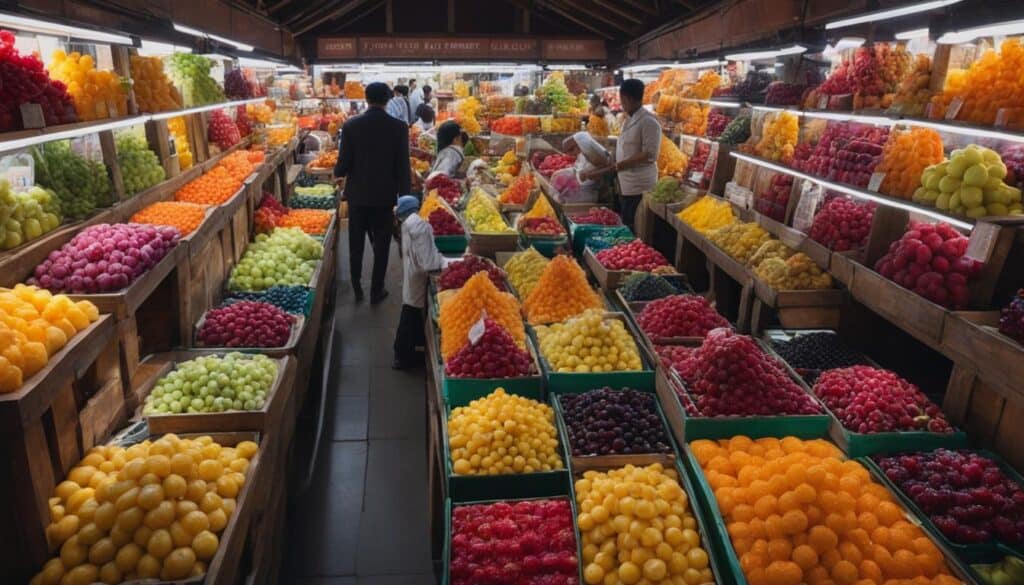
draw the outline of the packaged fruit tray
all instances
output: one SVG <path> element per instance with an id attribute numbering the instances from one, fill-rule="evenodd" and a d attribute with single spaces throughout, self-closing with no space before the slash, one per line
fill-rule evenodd
<path id="1" fill-rule="evenodd" d="M 293 317 L 290 336 L 285 344 L 279 347 L 229 347 L 205 345 L 198 337 L 198 333 L 204 325 L 207 318 L 205 313 L 194 326 L 194 337 L 192 341 L 192 347 L 199 349 L 229 352 L 235 351 L 245 353 L 260 353 L 277 358 L 284 357 L 296 353 L 297 344 L 303 333 L 306 320 L 304 315 L 289 314 Z"/>
<path id="2" fill-rule="evenodd" d="M 544 356 L 539 350 L 540 344 L 534 328 L 527 325 L 528 335 L 538 349 L 538 355 L 548 391 L 552 393 L 563 392 L 579 392 L 602 387 L 627 387 L 640 390 L 652 390 L 655 384 L 654 368 L 642 349 L 638 334 L 626 316 L 621 313 L 609 312 L 604 317 L 622 321 L 637 347 L 643 368 L 642 370 L 589 373 L 573 373 L 553 371 Z"/>
<path id="3" fill-rule="evenodd" d="M 630 464 L 637 466 L 645 466 L 654 463 L 660 463 L 667 467 L 671 467 L 675 465 L 677 459 L 675 443 L 672 437 L 672 433 L 657 395 L 652 390 L 638 390 L 652 395 L 655 409 L 669 445 L 672 451 L 667 453 L 618 454 L 608 455 L 574 455 L 569 438 L 565 412 L 560 397 L 566 394 L 579 394 L 589 390 L 574 390 L 550 394 L 550 401 L 556 413 L 556 420 L 561 440 L 566 447 L 566 451 L 570 459 L 570 469 L 573 474 L 579 473 L 591 469 L 606 469 L 624 466 Z"/>
<path id="4" fill-rule="evenodd" d="M 684 459 L 681 452 L 677 450 L 670 465 L 663 465 L 667 468 L 675 469 L 679 479 L 679 483 L 687 497 L 689 513 L 693 515 L 700 538 L 700 545 L 708 556 L 708 564 L 717 585 L 732 585 L 738 583 L 737 576 L 742 579 L 742 573 L 737 565 L 730 565 L 720 550 L 719 537 L 713 523 L 714 518 L 700 500 L 701 493 L 688 469 L 684 465 Z M 575 483 L 582 478 L 584 471 L 573 472 L 571 496 L 575 503 L 577 497 Z M 624 467 L 624 465 L 594 466 L 586 471 L 608 471 Z M 650 461 L 644 465 L 659 463 L 656 461 Z"/>
<path id="5" fill-rule="evenodd" d="M 751 585 L 741 566 L 740 561 L 727 530 L 724 517 L 718 505 L 717 500 L 704 472 L 689 445 L 685 444 L 680 452 L 683 465 L 696 486 L 697 498 L 706 521 L 713 531 L 713 540 L 717 547 L 716 551 L 722 563 L 729 571 L 734 585 Z M 905 520 L 912 524 L 922 528 L 943 555 L 948 569 L 953 575 L 967 583 L 973 583 L 969 570 L 955 554 L 942 541 L 936 540 L 918 520 L 913 512 L 904 508 L 902 510 Z M 761 435 L 755 431 L 738 433 L 754 439 L 773 435 Z M 823 438 L 822 434 L 812 438 Z M 807 440 L 812 437 L 799 437 Z M 882 486 L 890 487 L 883 482 Z"/>
<path id="6" fill-rule="evenodd" d="M 527 377 L 482 379 L 474 378 L 456 378 L 450 377 L 445 373 L 443 361 L 441 365 L 442 383 L 441 387 L 444 401 L 459 404 L 466 404 L 473 400 L 490 394 L 494 389 L 501 387 L 511 393 L 531 398 L 538 401 L 544 400 L 543 382 L 536 350 L 533 340 L 528 337 L 526 340 L 527 348 L 533 359 L 533 375 Z"/>
<path id="7" fill-rule="evenodd" d="M 150 355 L 141 362 L 139 368 L 144 381 L 133 391 L 141 403 L 134 416 L 147 422 L 150 433 L 189 433 L 243 431 L 267 432 L 276 428 L 293 384 L 296 371 L 295 358 L 285 356 L 272 359 L 277 366 L 277 373 L 261 407 L 255 410 L 231 410 L 222 412 L 167 414 L 142 414 L 146 399 L 161 379 L 177 368 L 177 364 L 196 358 L 227 354 L 231 351 L 175 351 Z"/>
<path id="8" fill-rule="evenodd" d="M 445 499 L 445 516 L 443 552 L 442 552 L 444 563 L 441 569 L 440 585 L 449 585 L 451 581 L 451 542 L 454 535 L 452 526 L 453 508 L 463 505 L 485 505 L 505 502 L 513 505 L 518 502 L 529 501 L 560 500 L 568 500 L 572 517 L 572 523 L 576 544 L 576 557 L 578 561 L 578 583 L 584 583 L 582 575 L 583 565 L 582 540 L 577 523 L 578 512 L 574 498 L 569 494 L 549 497 L 494 499 L 469 501 L 455 503 L 450 499 Z"/>
<path id="9" fill-rule="evenodd" d="M 857 460 L 870 470 L 875 479 L 896 495 L 903 505 L 913 513 L 928 533 L 945 547 L 954 552 L 958 558 L 967 563 L 981 563 L 992 562 L 1001 558 L 1000 551 L 1006 549 L 1019 556 L 1024 556 L 1024 544 L 1014 546 L 994 540 L 983 543 L 962 544 L 951 541 L 934 523 L 931 519 L 904 491 L 888 478 L 877 463 L 869 457 L 861 457 Z M 996 463 L 1003 474 L 1020 486 L 1024 486 L 1024 478 L 995 453 L 981 449 L 971 450 Z M 907 448 L 903 452 L 910 453 Z"/>
<path id="10" fill-rule="evenodd" d="M 563 465 L 563 469 L 530 473 L 491 475 L 458 475 L 454 473 L 449 439 L 448 422 L 454 408 L 468 405 L 473 399 L 464 395 L 465 402 L 455 402 L 455 396 L 451 396 L 445 403 L 445 417 L 441 425 L 442 439 L 448 498 L 455 503 L 459 503 L 498 498 L 520 499 L 564 496 L 570 493 L 570 478 L 565 447 L 559 436 L 557 452 Z M 509 394 L 521 395 L 533 398 L 510 390 Z"/>
<path id="11" fill-rule="evenodd" d="M 674 429 L 683 428 L 685 441 L 697 439 L 720 439 L 740 434 L 770 437 L 796 436 L 802 438 L 813 438 L 822 436 L 828 433 L 832 420 L 824 406 L 810 391 L 797 374 L 785 366 L 791 379 L 820 406 L 822 414 L 759 416 L 741 416 L 737 415 L 713 417 L 695 416 L 688 414 L 686 403 L 696 408 L 686 389 L 686 385 L 674 370 L 665 369 L 665 374 L 658 376 L 658 393 L 663 401 L 666 415 Z M 680 396 L 680 390 L 685 394 Z"/>

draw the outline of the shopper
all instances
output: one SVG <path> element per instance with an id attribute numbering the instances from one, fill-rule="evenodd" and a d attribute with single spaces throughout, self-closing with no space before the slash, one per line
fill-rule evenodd
<path id="1" fill-rule="evenodd" d="M 422 89 L 422 103 L 430 106 L 436 111 L 437 107 L 435 98 L 433 94 L 432 87 L 429 85 L 424 85 Z"/>
<path id="2" fill-rule="evenodd" d="M 434 110 L 427 103 L 422 103 L 417 107 L 416 112 L 417 121 L 413 125 L 423 132 L 429 131 L 434 127 L 435 115 Z"/>
<path id="3" fill-rule="evenodd" d="M 425 345 L 423 314 L 426 302 L 427 273 L 442 269 L 451 261 L 440 254 L 434 242 L 433 232 L 430 224 L 416 213 L 420 207 L 419 200 L 413 196 L 403 196 L 398 199 L 396 213 L 401 225 L 401 238 L 403 254 L 403 305 L 393 347 L 394 353 L 393 369 L 408 369 L 416 365 L 416 347 Z"/>
<path id="4" fill-rule="evenodd" d="M 410 80 L 410 93 L 409 97 L 411 106 L 414 113 L 416 112 L 420 104 L 424 103 L 424 94 L 429 86 L 419 87 L 415 85 L 415 80 Z"/>
<path id="5" fill-rule="evenodd" d="M 604 173 L 601 169 L 607 168 L 611 159 L 609 152 L 587 132 L 580 131 L 563 141 L 563 153 L 577 157 L 574 166 L 580 180 L 580 191 L 579 202 L 598 202 L 602 182 L 600 178 Z"/>
<path id="6" fill-rule="evenodd" d="M 384 283 L 388 262 L 393 221 L 393 209 L 399 195 L 410 193 L 410 174 L 408 134 L 408 125 L 389 116 L 385 110 L 390 92 L 387 84 L 376 82 L 366 86 L 367 111 L 349 120 L 344 125 L 339 145 L 340 155 L 334 171 L 335 177 L 347 177 L 343 194 L 349 205 L 349 240 L 351 277 L 354 294 L 357 301 L 364 299 L 361 278 L 363 253 L 366 236 L 370 234 L 374 257 L 370 296 L 371 303 L 376 304 L 388 296 Z"/>
<path id="7" fill-rule="evenodd" d="M 453 121 L 447 121 L 437 128 L 437 146 L 438 152 L 430 173 L 431 175 L 444 174 L 450 177 L 455 177 L 464 160 L 463 148 L 469 138 L 462 130 L 458 123 Z"/>
<path id="8" fill-rule="evenodd" d="M 408 98 L 409 90 L 407 86 L 401 85 L 396 85 L 393 90 L 393 96 L 386 106 L 387 113 L 397 119 L 405 122 L 407 126 L 412 124 L 414 121 L 412 108 Z"/>
<path id="9" fill-rule="evenodd" d="M 658 179 L 657 162 L 662 137 L 660 124 L 653 114 L 642 106 L 644 90 L 644 83 L 637 79 L 630 79 L 623 82 L 620 87 L 620 99 L 624 112 L 629 115 L 623 124 L 617 143 L 614 169 L 618 176 L 621 193 L 621 213 L 624 224 L 634 230 L 635 216 L 643 193 L 653 189 Z"/>

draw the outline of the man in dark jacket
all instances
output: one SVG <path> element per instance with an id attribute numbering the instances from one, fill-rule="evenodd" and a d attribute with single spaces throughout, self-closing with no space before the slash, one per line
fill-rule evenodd
<path id="1" fill-rule="evenodd" d="M 375 305 L 389 295 L 383 286 L 388 262 L 393 222 L 393 210 L 399 195 L 410 193 L 410 175 L 408 125 L 388 115 L 385 110 L 391 91 L 385 83 L 370 83 L 366 88 L 367 111 L 344 123 L 339 146 L 340 154 L 333 174 L 337 177 L 347 177 L 343 195 L 349 203 L 349 238 L 351 279 L 356 300 L 361 301 L 363 297 L 361 282 L 362 260 L 366 236 L 370 234 L 374 255 L 370 300 Z"/>

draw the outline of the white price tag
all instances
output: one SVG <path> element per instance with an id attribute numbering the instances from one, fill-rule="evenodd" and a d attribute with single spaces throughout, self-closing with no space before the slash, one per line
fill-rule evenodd
<path id="1" fill-rule="evenodd" d="M 30 166 L 13 166 L 8 168 L 4 174 L 4 177 L 9 183 L 14 192 L 22 192 L 27 191 L 34 186 L 34 169 Z"/>
<path id="2" fill-rule="evenodd" d="M 947 108 L 945 116 L 945 120 L 955 120 L 957 117 L 964 103 L 963 98 L 957 97 L 952 100 Z"/>
<path id="3" fill-rule="evenodd" d="M 695 171 L 690 174 L 689 180 L 694 183 L 699 184 L 701 183 L 704 177 L 704 173 L 701 171 Z"/>
<path id="4" fill-rule="evenodd" d="M 824 192 L 821 186 L 806 180 L 802 187 L 800 200 L 795 210 L 793 220 L 793 227 L 798 230 L 805 233 L 809 231 L 819 204 L 823 196 Z"/>
<path id="5" fill-rule="evenodd" d="M 880 187 L 885 178 L 886 173 L 882 172 L 875 172 L 870 177 L 868 186 L 868 190 L 875 192 L 879 192 Z"/>
<path id="6" fill-rule="evenodd" d="M 968 247 L 965 253 L 965 256 L 983 263 L 988 261 L 994 249 L 998 234 L 1001 228 L 999 225 L 986 222 L 978 222 L 970 234 Z"/>
<path id="7" fill-rule="evenodd" d="M 70 147 L 72 151 L 84 159 L 101 163 L 103 162 L 103 157 L 102 148 L 97 134 L 91 134 L 76 138 L 70 139 Z"/>
<path id="8" fill-rule="evenodd" d="M 827 109 L 829 101 L 829 95 L 822 95 L 818 97 L 817 109 L 823 110 Z"/>
<path id="9" fill-rule="evenodd" d="M 737 206 L 745 209 L 749 208 L 754 193 L 749 189 L 733 182 L 728 182 L 725 188 L 725 196 L 728 201 Z"/>
<path id="10" fill-rule="evenodd" d="M 468 333 L 468 337 L 471 344 L 474 345 L 481 339 L 485 332 L 485 320 L 487 316 L 486 311 L 483 311 L 480 318 L 470 329 Z"/>

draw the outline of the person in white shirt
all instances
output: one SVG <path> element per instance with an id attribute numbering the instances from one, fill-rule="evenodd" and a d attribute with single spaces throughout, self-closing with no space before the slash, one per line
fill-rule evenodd
<path id="1" fill-rule="evenodd" d="M 634 230 L 635 215 L 643 193 L 653 189 L 658 179 L 657 160 L 659 153 L 662 135 L 660 124 L 653 114 L 643 107 L 644 83 L 637 79 L 630 79 L 623 82 L 620 87 L 620 99 L 624 112 L 629 116 L 623 123 L 616 147 L 616 163 L 611 167 L 600 172 L 615 171 L 618 176 L 621 192 L 621 215 L 624 224 Z"/>
<path id="2" fill-rule="evenodd" d="M 422 103 L 416 108 L 415 112 L 417 119 L 413 126 L 424 132 L 430 131 L 434 127 L 435 115 L 434 111 L 429 105 Z"/>
<path id="3" fill-rule="evenodd" d="M 443 257 L 435 246 L 433 231 L 428 221 L 419 216 L 420 202 L 415 196 L 404 195 L 397 200 L 396 214 L 401 224 L 401 239 L 403 255 L 403 305 L 393 347 L 394 353 L 393 369 L 410 369 L 417 364 L 416 347 L 425 345 L 424 324 L 424 310 L 426 303 L 426 291 L 429 273 L 442 269 L 455 260 Z"/>
<path id="4" fill-rule="evenodd" d="M 387 113 L 398 120 L 404 121 L 407 125 L 411 125 L 414 121 L 412 108 L 408 98 L 409 90 L 407 86 L 401 85 L 396 85 L 393 89 L 394 96 L 389 101 L 386 107 Z"/>
<path id="5" fill-rule="evenodd" d="M 424 103 L 424 98 L 425 88 L 423 88 L 416 86 L 416 80 L 410 80 L 410 92 L 409 97 L 411 106 L 414 113 L 416 112 L 420 104 Z"/>
<path id="6" fill-rule="evenodd" d="M 580 182 L 580 202 L 596 202 L 599 197 L 601 182 L 597 177 L 604 174 L 601 169 L 605 168 L 610 163 L 611 157 L 607 150 L 600 144 L 587 132 L 580 131 L 563 140 L 563 152 L 571 156 L 576 156 L 574 167 Z"/>
<path id="7" fill-rule="evenodd" d="M 430 170 L 431 174 L 441 173 L 454 178 L 464 160 L 463 148 L 469 137 L 464 133 L 458 123 L 453 121 L 447 121 L 439 126 L 437 132 L 437 155 L 434 163 Z"/>

